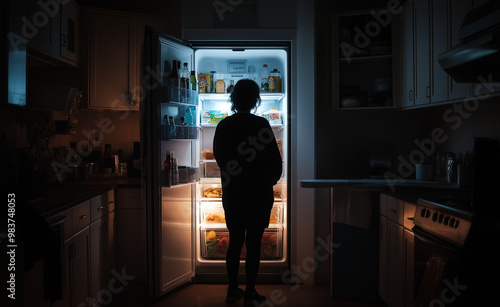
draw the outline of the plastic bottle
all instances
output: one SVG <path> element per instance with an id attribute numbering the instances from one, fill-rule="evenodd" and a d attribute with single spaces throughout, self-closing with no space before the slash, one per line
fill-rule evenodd
<path id="1" fill-rule="evenodd" d="M 165 186 L 169 186 L 172 184 L 171 177 L 171 172 L 173 155 L 173 151 L 166 151 L 166 157 L 164 163 L 164 180 L 163 185 Z"/>
<path id="2" fill-rule="evenodd" d="M 195 71 L 191 71 L 191 72 L 190 78 L 191 90 L 196 91 L 198 90 L 197 84 L 196 75 Z"/>
<path id="3" fill-rule="evenodd" d="M 180 95 L 180 76 L 179 67 L 180 63 L 176 60 L 173 60 L 172 69 L 172 71 L 170 75 L 170 96 L 169 100 L 172 101 L 179 101 Z"/>
<path id="4" fill-rule="evenodd" d="M 193 115 L 192 110 L 191 108 L 187 108 L 185 114 L 185 121 L 187 125 L 192 126 L 194 125 L 194 119 Z"/>
<path id="5" fill-rule="evenodd" d="M 274 69 L 274 70 L 270 72 L 269 79 L 268 78 L 269 88 L 269 92 L 277 92 L 277 82 L 276 69 Z"/>
<path id="6" fill-rule="evenodd" d="M 269 71 L 267 65 L 268 64 L 264 64 L 261 73 L 261 85 L 260 83 L 261 88 L 261 92 L 268 92 L 269 90 Z"/>
<path id="7" fill-rule="evenodd" d="M 169 139 L 169 134 L 168 136 L 169 130 L 168 131 L 169 127 L 168 115 L 164 115 L 162 123 L 161 132 L 161 139 L 165 140 Z"/>
<path id="8" fill-rule="evenodd" d="M 230 84 L 227 88 L 226 92 L 228 93 L 232 93 L 232 92 L 234 88 L 234 80 L 230 80 Z"/>
<path id="9" fill-rule="evenodd" d="M 169 122 L 168 135 L 169 139 L 176 139 L 176 129 L 174 120 L 173 116 L 169 116 Z"/>
<path id="10" fill-rule="evenodd" d="M 177 135 L 179 139 L 187 139 L 188 137 L 188 125 L 185 121 L 185 119 L 184 117 L 180 117 L 180 123 L 177 130 Z"/>

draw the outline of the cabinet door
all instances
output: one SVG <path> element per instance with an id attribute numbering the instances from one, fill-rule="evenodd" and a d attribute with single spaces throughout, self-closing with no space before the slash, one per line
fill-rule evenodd
<path id="1" fill-rule="evenodd" d="M 26 36 L 29 40 L 27 44 L 29 48 L 46 55 L 53 57 L 59 55 L 59 50 L 60 16 L 60 4 L 56 1 L 48 2 L 32 0 L 27 0 L 27 9 Z M 40 3 L 45 3 L 44 8 L 40 7 Z"/>
<path id="2" fill-rule="evenodd" d="M 89 252 L 89 228 L 87 227 L 72 237 L 73 243 L 72 271 L 73 273 L 72 279 L 73 285 L 72 298 L 73 306 L 78 306 L 82 303 L 86 304 L 88 302 L 89 292 Z"/>
<path id="3" fill-rule="evenodd" d="M 75 63 L 79 63 L 79 58 L 80 54 L 79 50 L 80 46 L 79 42 L 80 40 L 80 31 L 79 26 L 80 22 L 79 13 L 79 5 L 74 1 L 69 1 L 67 4 L 61 5 L 61 19 L 60 52 L 60 56 Z"/>
<path id="4" fill-rule="evenodd" d="M 431 42 L 431 79 L 432 83 L 431 90 L 431 103 L 448 101 L 449 76 L 442 68 L 438 61 L 438 56 L 448 50 L 448 41 L 449 43 L 448 34 L 449 25 L 448 10 L 448 0 L 436 0 L 431 1 L 432 5 L 431 31 L 432 35 Z"/>
<path id="5" fill-rule="evenodd" d="M 388 237 L 387 228 L 387 219 L 384 215 L 379 215 L 379 287 L 378 292 L 379 290 L 379 295 L 384 302 L 387 302 L 387 264 L 388 266 L 387 259 L 387 252 L 388 248 L 387 243 L 387 235 Z"/>
<path id="6" fill-rule="evenodd" d="M 401 107 L 408 107 L 414 105 L 414 37 L 413 25 L 414 27 L 413 12 L 413 1 L 407 1 L 404 6 L 401 19 L 402 26 L 401 35 L 401 53 L 402 85 Z"/>
<path id="7" fill-rule="evenodd" d="M 116 242 L 115 235 L 116 237 L 115 226 L 115 212 L 112 212 L 103 218 L 104 223 L 104 235 L 105 239 L 104 244 L 104 281 L 107 282 L 112 278 L 111 270 L 115 269 L 118 270 L 116 266 Z"/>
<path id="8" fill-rule="evenodd" d="M 405 285 L 405 307 L 414 307 L 414 236 L 413 232 L 404 229 L 404 249 L 405 253 L 404 257 L 405 261 L 405 281 L 404 279 Z"/>
<path id="9" fill-rule="evenodd" d="M 57 301 L 53 303 L 52 307 L 64 307 L 71 306 L 72 284 L 73 286 L 72 274 L 73 276 L 72 267 L 73 244 L 72 237 L 64 241 L 63 250 L 63 259 L 62 257 L 63 265 L 63 279 L 62 283 L 63 287 L 63 295 L 62 299 Z"/>
<path id="10" fill-rule="evenodd" d="M 89 108 L 123 110 L 137 109 L 139 105 L 134 105 L 133 98 L 133 92 L 136 85 L 136 35 L 135 22 L 133 18 L 108 14 L 93 13 L 90 17 L 90 45 Z"/>
<path id="11" fill-rule="evenodd" d="M 98 298 L 97 294 L 99 290 L 103 288 L 104 284 L 103 276 L 104 262 L 103 247 L 104 229 L 102 219 L 99 219 L 90 225 L 90 290 L 90 296 L 93 300 Z"/>
<path id="12" fill-rule="evenodd" d="M 388 268 L 388 297 L 387 302 L 389 307 L 397 307 L 404 306 L 404 271 L 405 267 L 404 264 L 403 227 L 389 220 L 387 221 L 388 237 L 388 260 L 387 264 Z"/>
<path id="13" fill-rule="evenodd" d="M 429 0 L 422 0 L 418 1 L 414 1 L 414 35 L 415 65 L 414 63 L 415 71 L 415 105 L 424 105 L 430 103 L 430 51 L 429 47 L 430 27 L 430 21 Z"/>
<path id="14" fill-rule="evenodd" d="M 450 20 L 450 48 L 452 48 L 460 43 L 459 32 L 461 26 L 464 19 L 466 15 L 471 9 L 471 4 L 470 0 L 449 0 Z M 458 83 L 451 78 L 449 90 L 449 99 L 452 100 L 457 99 L 461 99 L 465 98 L 469 96 L 471 92 L 471 83 Z"/>

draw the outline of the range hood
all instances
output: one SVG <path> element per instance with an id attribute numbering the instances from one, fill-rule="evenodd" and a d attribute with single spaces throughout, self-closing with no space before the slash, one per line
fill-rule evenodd
<path id="1" fill-rule="evenodd" d="M 438 60 L 442 68 L 457 82 L 477 82 L 481 78 L 495 82 L 500 82 L 500 1 L 489 1 L 468 13 L 464 19 L 459 32 L 460 44 L 454 47 L 449 51 L 440 55 Z"/>

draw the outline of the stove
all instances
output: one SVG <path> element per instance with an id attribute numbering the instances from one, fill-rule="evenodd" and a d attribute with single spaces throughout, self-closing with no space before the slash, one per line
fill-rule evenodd
<path id="1" fill-rule="evenodd" d="M 457 199 L 435 200 L 418 199 L 414 220 L 416 229 L 436 237 L 458 247 L 463 247 L 471 228 L 473 212 L 470 208 L 470 200 L 466 199 Z"/>

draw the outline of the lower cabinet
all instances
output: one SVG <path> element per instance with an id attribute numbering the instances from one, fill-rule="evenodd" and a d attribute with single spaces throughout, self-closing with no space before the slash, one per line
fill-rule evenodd
<path id="1" fill-rule="evenodd" d="M 145 207 L 141 199 L 141 188 L 117 188 L 116 224 L 117 254 L 117 264 L 118 268 L 125 268 L 128 275 L 135 276 L 134 282 L 147 282 L 147 252 L 146 213 Z"/>
<path id="2" fill-rule="evenodd" d="M 43 259 L 37 262 L 30 271 L 25 273 L 24 278 L 30 282 L 25 282 L 24 293 L 24 301 L 26 306 L 78 307 L 93 306 L 103 306 L 109 304 L 112 297 L 109 296 L 112 277 L 112 270 L 120 271 L 116 265 L 116 255 L 114 190 L 111 190 L 61 213 L 57 216 L 65 216 L 66 220 L 62 226 L 63 230 L 61 234 L 62 253 L 61 257 L 63 298 L 52 303 L 44 298 L 44 280 Z"/>
<path id="3" fill-rule="evenodd" d="M 415 205 L 385 194 L 380 194 L 379 223 L 379 294 L 382 300 L 386 303 L 388 307 L 407 307 L 414 306 L 413 299 L 414 241 L 411 229 L 413 226 L 413 217 L 416 209 Z"/>

